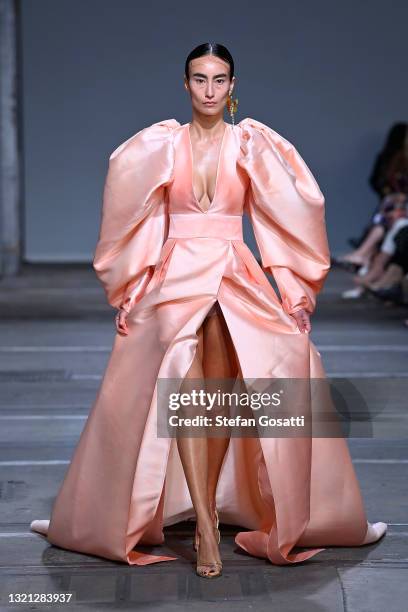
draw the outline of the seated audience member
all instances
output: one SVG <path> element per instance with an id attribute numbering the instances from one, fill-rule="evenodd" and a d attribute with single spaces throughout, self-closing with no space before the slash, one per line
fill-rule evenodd
<path id="1" fill-rule="evenodd" d="M 406 230 L 408 226 L 408 196 L 404 194 L 393 194 L 393 202 L 389 201 L 382 211 L 386 220 L 387 230 L 378 251 L 372 258 L 368 266 L 352 278 L 357 288 L 342 293 L 342 298 L 355 298 L 360 297 L 367 291 L 374 293 L 378 291 L 394 289 L 398 286 L 397 292 L 402 300 L 402 281 L 406 273 Z"/>
<path id="2" fill-rule="evenodd" d="M 385 221 L 382 212 L 382 208 L 388 195 L 398 192 L 408 194 L 408 123 L 395 123 L 389 131 L 386 143 L 383 149 L 377 156 L 369 181 L 372 188 L 379 195 L 379 202 L 368 224 L 365 228 L 361 237 L 356 240 L 352 239 L 351 242 L 355 250 L 333 261 L 334 264 L 342 265 L 355 272 L 359 267 L 368 265 L 370 257 L 370 250 L 375 242 L 382 236 Z"/>

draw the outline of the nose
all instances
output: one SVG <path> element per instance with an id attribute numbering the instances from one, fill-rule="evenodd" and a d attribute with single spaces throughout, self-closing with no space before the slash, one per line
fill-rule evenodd
<path id="1" fill-rule="evenodd" d="M 206 98 L 212 99 L 214 96 L 213 89 L 213 85 L 210 81 L 207 85 L 206 90 Z"/>

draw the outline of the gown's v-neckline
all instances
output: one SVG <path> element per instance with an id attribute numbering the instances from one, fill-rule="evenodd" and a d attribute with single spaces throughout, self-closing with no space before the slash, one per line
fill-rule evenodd
<path id="1" fill-rule="evenodd" d="M 186 126 L 187 136 L 189 148 L 189 157 L 190 177 L 191 189 L 194 201 L 199 209 L 203 214 L 207 214 L 213 206 L 217 196 L 217 191 L 219 179 L 220 169 L 222 165 L 222 158 L 223 154 L 224 142 L 226 139 L 226 134 L 229 124 L 225 123 L 226 126 L 223 134 L 219 151 L 216 173 L 214 192 L 213 198 L 212 199 L 207 210 L 203 210 L 200 205 L 195 193 L 193 180 L 194 178 L 194 164 L 193 151 L 190 133 L 190 123 L 187 123 Z"/>

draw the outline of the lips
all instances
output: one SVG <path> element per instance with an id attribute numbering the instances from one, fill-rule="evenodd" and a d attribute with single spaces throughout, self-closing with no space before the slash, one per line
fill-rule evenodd
<path id="1" fill-rule="evenodd" d="M 207 102 L 208 103 L 204 103 L 204 105 L 209 106 L 215 106 L 215 103 L 211 103 Z"/>

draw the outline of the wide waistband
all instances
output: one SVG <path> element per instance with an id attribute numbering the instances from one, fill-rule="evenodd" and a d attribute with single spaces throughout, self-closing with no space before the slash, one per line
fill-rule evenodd
<path id="1" fill-rule="evenodd" d="M 242 215 L 230 215 L 214 213 L 173 213 L 169 215 L 169 229 L 168 238 L 191 238 L 198 237 L 219 238 L 227 240 L 243 240 Z"/>

